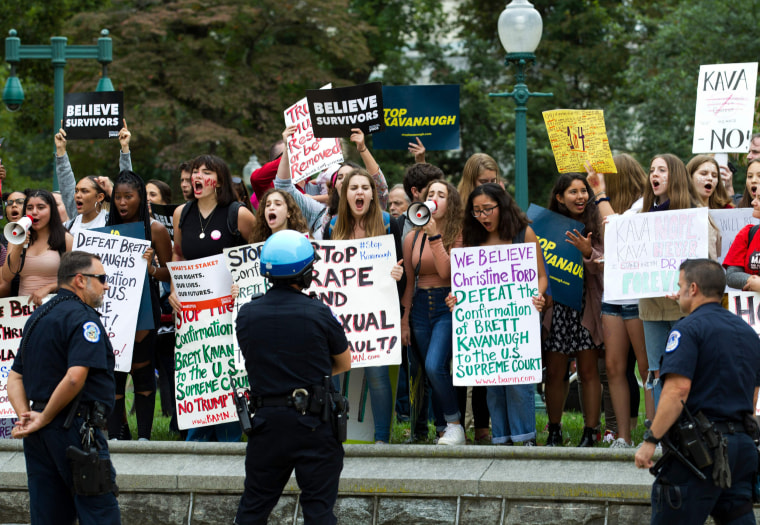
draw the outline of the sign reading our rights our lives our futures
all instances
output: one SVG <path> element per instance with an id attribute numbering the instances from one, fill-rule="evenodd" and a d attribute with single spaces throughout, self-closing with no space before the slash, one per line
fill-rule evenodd
<path id="1" fill-rule="evenodd" d="M 183 309 L 198 310 L 231 305 L 233 301 L 231 294 L 232 279 L 225 265 L 223 255 L 215 255 L 190 261 L 172 262 L 167 263 L 177 296 L 182 305 Z"/>
<path id="2" fill-rule="evenodd" d="M 540 382 L 542 375 L 539 314 L 533 305 L 532 298 L 538 294 L 537 255 L 535 243 L 462 248 L 453 249 L 451 253 L 452 277 L 452 291 L 457 300 L 453 313 L 453 384 L 459 386 L 523 384 Z"/>
<path id="3" fill-rule="evenodd" d="M 8 399 L 7 390 L 7 384 L 8 376 L 20 344 L 25 324 L 35 308 L 34 304 L 28 304 L 28 296 L 0 299 L 0 418 L 16 418 L 16 413 Z"/>
<path id="4" fill-rule="evenodd" d="M 382 86 L 385 130 L 373 135 L 373 148 L 378 149 L 407 150 L 410 142 L 416 144 L 416 138 L 420 139 L 427 151 L 442 150 L 454 150 L 460 148 L 459 108 L 460 85 L 422 85 L 418 86 Z"/>
<path id="5" fill-rule="evenodd" d="M 616 216 L 611 216 L 605 230 L 605 266 L 604 277 L 605 294 L 608 300 L 620 300 L 661 297 L 678 292 L 679 266 L 684 259 L 706 258 L 708 254 L 708 208 L 697 208 Z"/>
<path id="6" fill-rule="evenodd" d="M 360 128 L 366 135 L 385 130 L 382 85 L 379 81 L 367 84 L 331 89 L 307 90 L 307 100 L 315 137 L 350 137 L 352 128 Z"/>
<path id="7" fill-rule="evenodd" d="M 63 128 L 66 132 L 68 140 L 97 139 L 117 138 L 119 131 L 123 126 L 124 112 L 124 92 L 88 92 L 86 93 L 70 93 L 64 95 L 63 122 Z"/>
<path id="8" fill-rule="evenodd" d="M 343 163 L 343 155 L 339 138 L 322 138 L 315 136 L 312 124 L 312 120 L 307 100 L 305 97 L 285 110 L 284 114 L 286 126 L 296 125 L 296 130 L 289 138 L 286 147 L 291 175 L 294 184 L 295 184 L 316 174 L 333 164 Z M 328 84 L 320 89 L 330 89 L 332 84 Z"/>
<path id="9" fill-rule="evenodd" d="M 395 282 L 391 276 L 391 271 L 396 261 L 395 244 L 391 234 L 366 239 L 343 241 L 311 241 L 320 258 L 314 265 L 314 276 L 311 287 L 304 292 L 316 297 L 329 306 L 343 327 L 347 337 L 352 358 L 352 367 L 381 366 L 401 363 L 400 322 L 400 310 Z M 259 258 L 261 243 L 226 249 L 224 255 L 233 280 L 240 288 L 237 305 L 247 302 L 253 294 L 266 292 L 268 284 L 260 271 Z"/>

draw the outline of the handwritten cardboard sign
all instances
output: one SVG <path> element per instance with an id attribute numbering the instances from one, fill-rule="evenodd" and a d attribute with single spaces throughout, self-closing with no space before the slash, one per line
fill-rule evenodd
<path id="1" fill-rule="evenodd" d="M 741 318 L 760 336 L 760 294 L 756 292 L 751 292 L 739 291 L 728 289 L 728 310 Z M 760 415 L 760 397 L 758 403 L 755 409 L 755 416 Z"/>
<path id="2" fill-rule="evenodd" d="M 238 419 L 233 397 L 233 388 L 249 388 L 248 378 L 244 371 L 236 371 L 234 365 L 233 329 L 230 305 L 200 310 L 184 310 L 175 319 L 175 388 L 178 422 L 179 429 L 193 428 L 234 421 Z"/>
<path id="3" fill-rule="evenodd" d="M 532 297 L 538 294 L 537 256 L 535 243 L 461 248 L 453 249 L 451 254 L 452 274 L 452 290 L 458 302 L 453 312 L 453 383 L 458 386 L 497 385 L 536 383 L 541 381 L 541 353 L 539 312 L 532 305 Z"/>
<path id="4" fill-rule="evenodd" d="M 602 110 L 576 110 L 563 109 L 542 112 L 559 173 L 585 172 L 584 162 L 588 161 L 598 173 L 617 173 L 610 149 Z"/>
<path id="5" fill-rule="evenodd" d="M 199 310 L 230 305 L 233 301 L 231 294 L 232 279 L 224 263 L 224 258 L 221 254 L 189 261 L 173 262 L 167 263 L 176 293 L 182 305 L 182 309 Z"/>
<path id="6" fill-rule="evenodd" d="M 459 85 L 415 85 L 411 86 L 382 86 L 385 130 L 373 135 L 373 145 L 375 149 L 386 149 L 407 150 L 410 142 L 416 142 L 415 137 L 419 138 L 428 151 L 443 150 L 455 150 L 460 148 L 460 136 L 459 108 L 460 92 Z"/>
<path id="7" fill-rule="evenodd" d="M 63 127 L 66 132 L 68 140 L 117 138 L 119 131 L 123 126 L 124 112 L 124 92 L 117 92 L 100 92 L 72 93 L 64 94 Z"/>
<path id="8" fill-rule="evenodd" d="M 332 89 L 307 90 L 307 98 L 315 137 L 327 138 L 334 137 L 350 137 L 352 128 L 360 128 L 366 135 L 381 131 L 385 129 L 383 105 L 382 85 L 379 81 L 366 84 Z"/>
<path id="9" fill-rule="evenodd" d="M 579 222 L 531 203 L 526 216 L 532 221 L 531 227 L 537 235 L 544 257 L 546 270 L 549 278 L 553 300 L 581 312 L 584 281 L 584 267 L 582 255 L 578 249 L 566 242 L 566 232 L 576 230 L 583 233 L 585 226 Z"/>
<path id="10" fill-rule="evenodd" d="M 344 328 L 352 357 L 352 367 L 379 366 L 401 363 L 400 324 L 400 311 L 396 283 L 389 274 L 396 261 L 395 245 L 392 234 L 365 239 L 345 241 L 311 241 L 320 258 L 314 265 L 315 272 L 312 286 L 304 292 L 317 297 L 330 307 Z M 226 261 L 234 280 L 240 287 L 239 306 L 256 293 L 264 293 L 269 287 L 259 269 L 259 259 L 260 245 L 248 245 L 225 250 Z"/>
<path id="11" fill-rule="evenodd" d="M 22 338 L 24 326 L 36 307 L 28 302 L 28 296 L 0 299 L 0 356 L 0 421 L 4 418 L 16 418 L 16 413 L 8 400 L 7 389 L 7 380 Z"/>
<path id="12" fill-rule="evenodd" d="M 620 300 L 661 297 L 678 292 L 679 266 L 684 259 L 704 258 L 708 257 L 708 208 L 703 208 L 689 209 L 616 216 L 611 216 L 605 230 L 605 259 L 604 282 L 606 297 L 610 300 Z"/>
<path id="13" fill-rule="evenodd" d="M 721 253 L 718 260 L 722 265 L 730 247 L 739 231 L 747 225 L 760 223 L 760 219 L 752 217 L 753 208 L 734 208 L 732 209 L 713 209 L 709 210 L 709 214 L 713 221 L 721 231 Z"/>
<path id="14" fill-rule="evenodd" d="M 286 147 L 292 179 L 294 184 L 308 178 L 334 164 L 343 163 L 343 155 L 339 138 L 322 138 L 315 136 L 307 99 L 305 97 L 286 109 L 284 113 L 286 126 L 297 125 L 296 131 L 290 136 Z M 330 89 L 332 84 L 328 84 L 320 89 Z"/>
<path id="15" fill-rule="evenodd" d="M 723 152 L 738 152 L 745 153 L 749 151 L 755 110 L 755 101 L 758 66 L 757 62 L 750 63 L 700 65 L 698 81 L 692 153 Z"/>
<path id="16" fill-rule="evenodd" d="M 144 252 L 151 246 L 149 241 L 104 233 L 93 230 L 80 230 L 74 238 L 74 249 L 98 255 L 105 270 L 109 287 L 105 292 L 103 304 L 97 310 L 101 315 L 100 319 L 109 336 L 115 356 L 115 371 L 130 372 L 134 340 L 147 268 L 147 262 L 143 257 Z"/>

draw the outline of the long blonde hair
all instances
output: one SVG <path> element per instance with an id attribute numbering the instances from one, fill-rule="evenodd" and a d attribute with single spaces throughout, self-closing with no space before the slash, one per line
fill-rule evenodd
<path id="1" fill-rule="evenodd" d="M 496 172 L 496 183 L 500 183 L 500 175 L 498 165 L 492 157 L 484 153 L 476 153 L 469 157 L 463 169 L 462 177 L 457 189 L 460 195 L 462 202 L 466 202 L 473 189 L 479 185 L 477 179 L 483 170 L 490 170 Z"/>
<path id="2" fill-rule="evenodd" d="M 613 210 L 617 213 L 622 213 L 630 209 L 634 202 L 641 197 L 648 182 L 646 173 L 640 164 L 631 156 L 627 154 L 621 154 L 614 157 L 613 158 L 618 173 L 604 174 L 607 194 L 610 199 L 610 204 Z"/>
<path id="3" fill-rule="evenodd" d="M 331 235 L 331 239 L 338 240 L 346 240 L 352 238 L 357 221 L 352 212 L 347 199 L 347 194 L 350 182 L 355 177 L 365 177 L 369 182 L 373 194 L 367 211 L 362 220 L 365 231 L 365 237 L 372 237 L 386 234 L 377 188 L 374 180 L 365 169 L 357 168 L 347 174 L 342 183 L 341 188 L 337 219 Z"/>
<path id="4" fill-rule="evenodd" d="M 687 209 L 701 206 L 701 201 L 694 188 L 694 186 L 682 161 L 673 154 L 666 153 L 657 155 L 652 158 L 652 163 L 655 159 L 660 158 L 664 160 L 668 168 L 668 176 L 667 197 L 670 201 L 669 210 L 682 209 Z M 654 203 L 655 197 L 651 183 L 647 183 L 644 190 L 642 212 L 649 212 Z"/>
<path id="5" fill-rule="evenodd" d="M 707 205 L 711 209 L 724 209 L 727 204 L 733 204 L 723 184 L 720 174 L 720 166 L 714 157 L 707 155 L 697 155 L 687 163 L 686 168 L 692 183 L 694 185 L 693 175 L 701 165 L 708 162 L 714 165 L 717 170 L 718 178 L 715 189 L 710 196 Z"/>

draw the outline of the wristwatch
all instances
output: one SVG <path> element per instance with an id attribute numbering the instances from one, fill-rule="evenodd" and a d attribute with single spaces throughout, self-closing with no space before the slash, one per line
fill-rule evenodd
<path id="1" fill-rule="evenodd" d="M 643 437 L 644 442 L 648 442 L 657 445 L 660 441 L 661 440 L 653 436 L 652 430 L 648 429 L 644 432 Z"/>

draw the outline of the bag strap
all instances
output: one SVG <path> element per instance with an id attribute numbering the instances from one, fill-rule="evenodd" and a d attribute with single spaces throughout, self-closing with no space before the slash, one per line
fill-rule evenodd
<path id="1" fill-rule="evenodd" d="M 752 241 L 755 235 L 760 228 L 760 224 L 759 224 L 752 226 L 748 234 L 748 249 L 752 242 Z"/>
<path id="2" fill-rule="evenodd" d="M 422 242 L 420 248 L 419 259 L 414 271 L 415 279 L 415 291 L 417 288 L 417 284 L 419 276 L 421 265 L 421 261 L 423 253 L 425 242 L 427 238 L 427 234 L 423 232 L 423 237 Z M 415 230 L 415 234 L 413 238 L 413 241 L 411 249 L 411 253 L 414 254 L 414 247 L 421 230 Z"/>
<path id="3" fill-rule="evenodd" d="M 238 228 L 238 220 L 239 210 L 242 205 L 239 201 L 233 201 L 230 205 L 228 209 L 227 226 L 230 233 L 235 239 L 236 243 L 240 241 L 241 234 Z"/>

